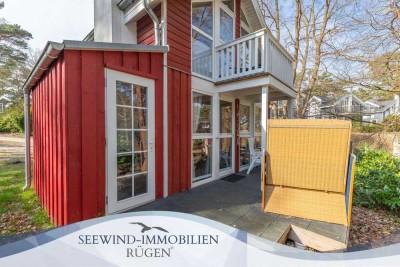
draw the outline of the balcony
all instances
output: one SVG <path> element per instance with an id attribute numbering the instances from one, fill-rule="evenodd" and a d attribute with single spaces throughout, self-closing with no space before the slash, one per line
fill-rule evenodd
<path id="1" fill-rule="evenodd" d="M 293 66 L 292 68 L 293 59 L 283 46 L 275 39 L 267 29 L 263 29 L 258 31 L 217 47 L 216 48 L 216 57 L 215 68 L 216 82 L 220 83 L 242 79 L 249 76 L 254 76 L 262 74 L 271 75 L 292 89 L 293 79 Z"/>

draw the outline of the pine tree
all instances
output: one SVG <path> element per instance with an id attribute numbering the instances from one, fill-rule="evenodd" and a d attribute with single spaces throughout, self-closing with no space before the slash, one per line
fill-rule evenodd
<path id="1" fill-rule="evenodd" d="M 8 23 L 4 18 L 0 18 L 0 95 L 6 94 L 6 91 L 12 89 L 11 76 L 15 72 L 17 68 L 24 64 L 28 57 L 27 51 L 29 47 L 27 42 L 32 38 L 32 35 L 27 31 L 21 28 L 19 25 L 15 24 Z M 4 1 L 0 1 L 0 10 L 4 8 Z"/>

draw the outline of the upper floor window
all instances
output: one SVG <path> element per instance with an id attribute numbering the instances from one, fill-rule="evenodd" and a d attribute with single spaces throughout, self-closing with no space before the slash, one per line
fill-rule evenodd
<path id="1" fill-rule="evenodd" d="M 193 2 L 192 15 L 192 25 L 197 28 L 197 29 L 210 36 L 211 38 L 213 35 L 213 13 L 212 2 L 195 2 L 194 4 Z"/>
<path id="2" fill-rule="evenodd" d="M 192 2 L 192 68 L 193 72 L 202 76 L 213 79 L 213 70 L 215 58 L 214 47 L 233 40 L 235 36 L 235 0 L 218 0 L 214 1 L 206 0 L 202 1 L 194 0 Z"/>
<path id="3" fill-rule="evenodd" d="M 233 0 L 222 0 L 221 2 L 226 6 L 233 12 L 234 12 L 234 7 L 235 1 Z"/>
<path id="4" fill-rule="evenodd" d="M 222 9 L 220 11 L 220 37 L 221 41 L 226 42 L 232 41 L 233 39 L 233 27 L 234 29 L 233 17 L 226 12 Z"/>

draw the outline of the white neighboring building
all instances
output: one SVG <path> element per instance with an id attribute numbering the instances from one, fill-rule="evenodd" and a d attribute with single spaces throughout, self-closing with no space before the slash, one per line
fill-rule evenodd
<path id="1" fill-rule="evenodd" d="M 4 96 L 0 96 L 0 113 L 5 111 L 10 105 L 11 104 L 11 100 L 7 97 L 3 95 Z"/>
<path id="2" fill-rule="evenodd" d="M 384 101 L 366 101 L 365 103 L 367 104 L 369 108 L 365 113 L 363 116 L 363 121 L 368 122 L 381 123 L 384 119 L 390 115 L 395 114 L 400 114 L 399 111 L 399 95 L 395 95 L 395 96 L 394 100 Z"/>
<path id="3" fill-rule="evenodd" d="M 310 99 L 308 108 L 307 117 L 311 119 L 324 118 L 333 118 L 343 116 L 362 115 L 362 120 L 365 122 L 381 123 L 387 116 L 394 114 L 400 114 L 400 95 L 395 95 L 394 100 L 384 101 L 375 101 L 371 100 L 367 101 L 363 101 L 352 93 L 348 93 L 337 100 L 336 101 L 328 97 L 314 96 Z"/>

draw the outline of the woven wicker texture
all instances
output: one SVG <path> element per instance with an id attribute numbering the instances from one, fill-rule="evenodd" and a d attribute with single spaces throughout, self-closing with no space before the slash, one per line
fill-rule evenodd
<path id="1" fill-rule="evenodd" d="M 344 193 L 345 189 L 351 130 L 351 123 L 347 121 L 337 120 L 269 120 L 268 125 L 268 173 L 266 178 L 266 184 L 273 185 L 280 185 L 298 188 L 320 190 L 330 192 Z"/>
<path id="2" fill-rule="evenodd" d="M 348 222 L 346 214 L 345 197 L 343 194 L 335 193 L 328 193 L 320 191 L 308 190 L 276 186 L 265 186 L 265 200 L 266 204 L 264 211 L 302 218 L 327 222 L 348 226 Z"/>

